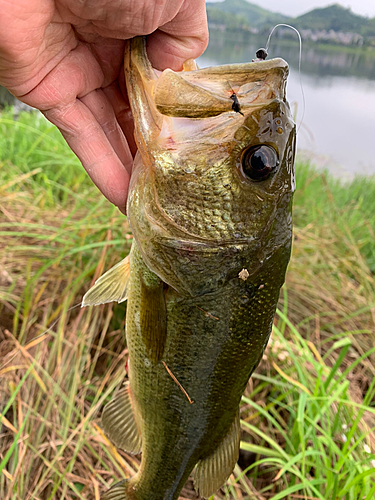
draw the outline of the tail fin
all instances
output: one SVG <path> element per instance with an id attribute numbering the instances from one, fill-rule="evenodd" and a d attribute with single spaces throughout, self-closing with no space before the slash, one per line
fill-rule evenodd
<path id="1" fill-rule="evenodd" d="M 127 486 L 128 480 L 122 480 L 113 486 L 105 493 L 100 498 L 100 500 L 128 500 L 129 496 L 128 495 L 128 488 Z"/>

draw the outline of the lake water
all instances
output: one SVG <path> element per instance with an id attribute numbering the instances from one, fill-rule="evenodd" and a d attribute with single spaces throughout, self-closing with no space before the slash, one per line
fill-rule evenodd
<path id="1" fill-rule="evenodd" d="M 297 127 L 300 123 L 303 111 L 303 102 L 300 80 L 305 94 L 305 109 L 303 121 L 299 130 L 297 143 L 299 157 L 311 159 L 318 167 L 326 168 L 339 177 L 347 179 L 358 173 L 368 175 L 375 175 L 375 53 L 367 55 L 363 52 L 347 52 L 333 48 L 322 50 L 311 46 L 303 49 L 301 73 L 301 80 L 298 73 L 299 45 L 272 37 L 268 57 L 282 57 L 290 64 L 290 73 L 287 89 L 287 97 L 297 118 Z M 201 67 L 220 64 L 251 61 L 255 56 L 255 51 L 266 44 L 267 35 L 261 38 L 252 37 L 249 41 L 244 42 L 235 35 L 225 37 L 223 33 L 212 32 L 210 38 L 210 42 L 205 54 L 197 61 Z M 0 103 L 9 101 L 9 96 L 5 94 L 5 89 L 0 89 Z"/>
<path id="2" fill-rule="evenodd" d="M 335 48 L 324 50 L 309 47 L 303 50 L 302 56 L 301 79 L 298 70 L 299 50 L 298 45 L 272 38 L 268 58 L 282 57 L 290 64 L 290 73 L 287 89 L 287 97 L 297 117 L 297 126 L 299 126 L 303 111 L 303 99 L 301 89 L 301 82 L 305 96 L 305 113 L 298 135 L 298 154 L 304 158 L 310 158 L 317 166 L 326 168 L 339 177 L 350 178 L 357 173 L 367 175 L 375 175 L 375 55 L 339 51 Z M 198 62 L 201 67 L 227 63 L 250 62 L 255 56 L 255 51 L 266 44 L 266 38 L 253 38 L 245 43 L 232 38 L 225 38 L 222 33 L 215 33 L 211 35 L 209 47 Z"/>

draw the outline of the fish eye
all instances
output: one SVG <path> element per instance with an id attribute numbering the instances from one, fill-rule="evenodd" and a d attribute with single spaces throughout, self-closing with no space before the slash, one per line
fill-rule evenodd
<path id="1" fill-rule="evenodd" d="M 244 151 L 241 158 L 242 170 L 245 176 L 255 181 L 261 181 L 266 179 L 276 168 L 279 164 L 277 153 L 272 147 L 264 145 L 256 145 Z"/>

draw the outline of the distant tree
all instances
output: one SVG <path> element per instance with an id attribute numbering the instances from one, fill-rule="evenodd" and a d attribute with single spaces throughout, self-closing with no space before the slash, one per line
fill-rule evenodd
<path id="1" fill-rule="evenodd" d="M 354 14 L 349 8 L 345 8 L 338 4 L 335 4 L 325 8 L 318 8 L 296 18 L 293 21 L 298 29 L 331 30 L 345 32 L 354 32 L 359 33 L 368 22 L 368 19 L 362 16 Z"/>
<path id="2" fill-rule="evenodd" d="M 222 2 L 216 2 L 207 4 L 207 12 L 214 8 L 232 15 L 234 16 L 239 15 L 244 16 L 246 19 L 249 27 L 254 28 L 261 28 L 266 22 L 273 25 L 282 22 L 287 22 L 290 18 L 282 14 L 272 12 L 257 5 L 251 3 L 245 0 L 225 0 Z"/>
<path id="3" fill-rule="evenodd" d="M 222 11 L 218 9 L 207 6 L 207 13 L 208 21 L 209 25 L 214 26 L 225 26 L 227 31 L 233 31 L 244 30 L 248 31 L 249 27 L 249 23 L 247 19 L 244 15 L 239 14 L 233 14 Z"/>

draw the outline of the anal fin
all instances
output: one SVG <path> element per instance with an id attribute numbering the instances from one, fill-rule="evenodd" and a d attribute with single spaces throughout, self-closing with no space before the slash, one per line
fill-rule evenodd
<path id="1" fill-rule="evenodd" d="M 225 482 L 232 472 L 239 457 L 240 431 L 240 419 L 238 413 L 228 433 L 214 451 L 208 456 L 198 462 L 194 474 L 194 485 L 195 489 L 200 496 L 207 498 L 214 494 Z"/>
<path id="2" fill-rule="evenodd" d="M 127 290 L 130 270 L 129 261 L 129 255 L 100 277 L 84 296 L 82 300 L 82 307 L 103 304 L 114 301 L 121 303 L 127 299 Z"/>
<path id="3" fill-rule="evenodd" d="M 127 480 L 122 480 L 111 487 L 108 491 L 103 494 L 105 495 L 101 495 L 100 500 L 127 500 L 128 496 L 127 495 L 127 488 L 126 486 Z"/>
<path id="4" fill-rule="evenodd" d="M 102 424 L 105 432 L 114 444 L 119 448 L 125 451 L 133 454 L 137 454 L 141 452 L 142 441 L 140 431 L 137 424 L 129 381 L 125 385 L 109 403 L 104 407 L 102 415 Z"/>

